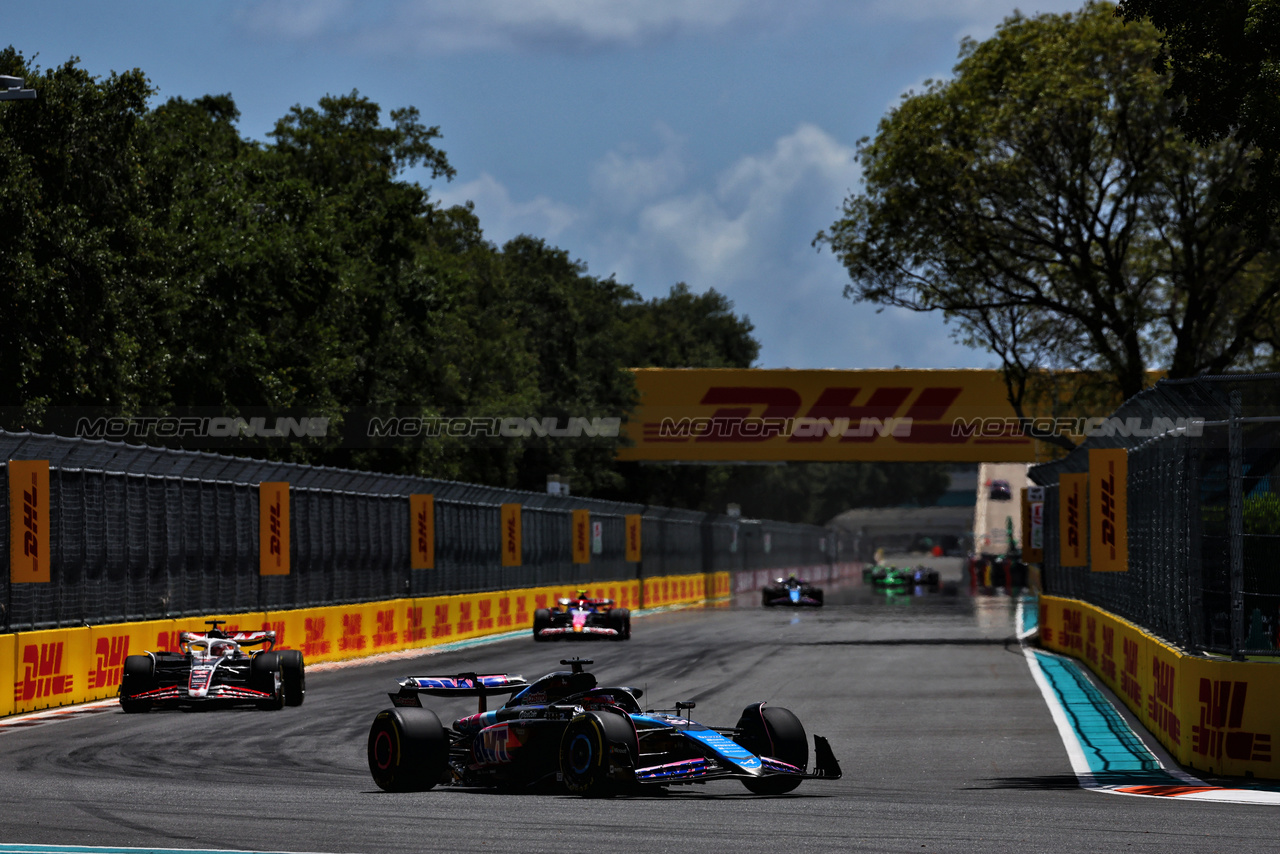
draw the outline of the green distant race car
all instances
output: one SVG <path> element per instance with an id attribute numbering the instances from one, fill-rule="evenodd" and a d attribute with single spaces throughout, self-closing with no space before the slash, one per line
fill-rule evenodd
<path id="1" fill-rule="evenodd" d="M 900 567 L 888 565 L 877 565 L 864 569 L 863 581 L 878 589 L 898 589 L 921 586 L 935 589 L 939 587 L 940 581 L 938 570 L 923 566 L 911 567 Z"/>

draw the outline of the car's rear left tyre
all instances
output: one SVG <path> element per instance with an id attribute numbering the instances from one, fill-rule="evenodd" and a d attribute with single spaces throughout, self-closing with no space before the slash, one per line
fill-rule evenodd
<path id="1" fill-rule="evenodd" d="M 302 705 L 305 698 L 305 667 L 302 652 L 298 650 L 285 650 L 278 653 L 282 678 L 286 706 L 294 707 Z"/>
<path id="2" fill-rule="evenodd" d="M 124 662 L 119 695 L 121 708 L 126 713 L 137 713 L 149 711 L 152 705 L 149 701 L 130 699 L 134 696 L 157 687 L 155 675 L 155 661 L 148 655 L 128 655 Z"/>
<path id="3" fill-rule="evenodd" d="M 595 711 L 581 714 L 571 720 L 562 735 L 559 752 L 559 765 L 562 779 L 569 792 L 589 797 L 610 797 L 623 791 L 634 783 L 633 771 L 638 749 L 635 730 L 629 719 L 624 715 L 607 711 Z"/>
<path id="4" fill-rule="evenodd" d="M 368 765 L 374 781 L 383 791 L 394 792 L 427 791 L 443 780 L 448 770 L 449 740 L 444 727 L 435 713 L 428 709 L 405 707 L 384 710 L 376 716 L 370 730 L 367 746 Z"/>
<path id="5" fill-rule="evenodd" d="M 736 727 L 738 734 L 734 739 L 741 746 L 759 756 L 768 756 L 805 770 L 808 763 L 808 741 L 803 726 L 795 715 L 785 708 L 769 706 L 758 702 L 744 709 Z M 800 783 L 802 778 L 785 776 L 743 779 L 744 786 L 756 794 L 775 795 L 793 791 Z"/>
<path id="6" fill-rule="evenodd" d="M 542 629 L 551 627 L 551 617 L 549 609 L 536 609 L 534 615 L 532 628 L 534 640 L 541 642 L 549 639 L 542 636 L 541 633 Z"/>
<path id="7" fill-rule="evenodd" d="M 283 677 L 281 671 L 280 653 L 272 652 L 260 652 L 252 658 L 250 665 L 250 688 L 269 694 L 271 698 L 258 701 L 257 708 L 264 710 L 278 710 L 284 707 L 286 698 Z"/>
<path id="8" fill-rule="evenodd" d="M 818 606 L 822 606 L 824 603 L 824 591 L 821 589 L 814 589 L 812 592 L 812 597 Z"/>

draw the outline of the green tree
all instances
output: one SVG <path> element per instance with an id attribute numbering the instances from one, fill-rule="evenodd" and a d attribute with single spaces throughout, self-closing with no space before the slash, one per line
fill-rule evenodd
<path id="1" fill-rule="evenodd" d="M 1091 2 L 1076 14 L 1008 17 L 989 41 L 964 41 L 953 80 L 928 82 L 922 93 L 909 95 L 881 121 L 876 137 L 859 144 L 865 189 L 846 200 L 842 217 L 814 241 L 830 247 L 850 272 L 846 296 L 880 305 L 943 312 L 965 342 L 989 345 L 1005 365 L 1011 400 L 1021 413 L 1030 374 L 1047 368 L 1091 371 L 1124 398 L 1142 390 L 1149 369 L 1183 377 L 1254 364 L 1280 296 L 1275 244 L 1217 215 L 1225 198 L 1246 183 L 1250 152 L 1232 139 L 1204 149 L 1188 143 L 1175 128 L 1171 103 L 1162 96 L 1167 80 L 1152 68 L 1160 43 L 1153 26 L 1120 22 L 1109 5 Z"/>
<path id="2" fill-rule="evenodd" d="M 149 140 L 145 120 L 152 87 L 139 69 L 96 79 L 71 59 L 58 68 L 40 71 L 12 47 L 0 51 L 0 73 L 22 77 L 39 92 L 36 100 L 0 102 L 0 147 L 6 154 L 0 177 L 0 313 L 6 318 L 0 329 L 0 405 L 21 409 L 16 426 L 37 425 L 46 408 L 53 405 L 106 405 L 131 410 L 163 398 L 168 388 L 169 355 L 164 344 L 172 335 L 174 313 L 154 232 L 150 229 L 148 198 L 143 189 Z"/>
<path id="3" fill-rule="evenodd" d="M 1174 105 L 1177 123 L 1191 139 L 1208 146 L 1231 136 L 1239 145 L 1257 147 L 1258 154 L 1251 166 L 1252 184 L 1238 190 L 1228 202 L 1232 214 L 1263 233 L 1273 227 L 1280 215 L 1280 104 L 1277 71 L 1280 66 L 1280 8 L 1270 0 L 1120 0 L 1118 11 L 1128 21 L 1148 20 L 1162 32 L 1163 51 L 1156 57 L 1157 67 L 1170 73 L 1167 94 Z"/>

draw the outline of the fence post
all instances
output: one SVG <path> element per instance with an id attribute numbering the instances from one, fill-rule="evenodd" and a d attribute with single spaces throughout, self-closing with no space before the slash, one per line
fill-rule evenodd
<path id="1" fill-rule="evenodd" d="M 1232 660 L 1243 660 L 1243 650 L 1245 642 L 1243 588 L 1243 458 L 1242 396 L 1240 389 L 1233 389 L 1230 394 L 1229 439 L 1229 495 L 1228 518 L 1230 570 Z"/>

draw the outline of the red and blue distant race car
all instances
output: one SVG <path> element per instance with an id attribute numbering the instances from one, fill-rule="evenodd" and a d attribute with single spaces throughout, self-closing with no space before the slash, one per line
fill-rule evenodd
<path id="1" fill-rule="evenodd" d="M 684 717 L 696 704 L 678 702 L 675 709 L 642 711 L 637 701 L 643 692 L 636 687 L 603 687 L 585 668 L 592 660 L 575 658 L 560 661 L 571 668 L 550 673 L 531 684 L 517 675 L 464 673 L 452 676 L 406 678 L 400 682 L 400 691 L 389 695 L 395 707 L 380 712 L 373 721 L 367 744 L 368 765 L 376 785 L 387 791 L 423 791 L 441 784 L 514 790 L 543 786 L 560 787 L 585 796 L 607 796 L 720 779 L 737 779 L 756 794 L 781 794 L 793 790 L 805 779 L 839 779 L 842 771 L 825 737 L 814 736 L 815 767 L 808 771 L 809 747 L 804 727 L 791 711 L 758 702 L 746 707 L 734 727 L 708 727 Z M 421 706 L 423 694 L 444 697 L 479 697 L 479 712 L 456 719 L 448 730 L 434 712 Z M 500 709 L 486 709 L 488 696 L 513 695 Z"/>
<path id="2" fill-rule="evenodd" d="M 151 652 L 126 657 L 118 695 L 121 707 L 127 713 L 142 712 L 161 707 L 190 707 L 247 705 L 268 710 L 301 705 L 305 696 L 305 670 L 301 652 L 296 650 L 273 651 L 275 631 L 236 632 L 229 634 L 218 627 L 225 621 L 211 620 L 208 632 L 181 632 L 180 651 Z M 264 645 L 266 649 L 246 649 Z"/>
<path id="3" fill-rule="evenodd" d="M 557 639 L 601 639 L 628 640 L 631 635 L 631 617 L 628 609 L 615 607 L 614 600 L 605 598 L 591 598 L 584 589 L 572 598 L 560 598 L 555 608 L 535 610 L 533 621 L 533 636 L 535 641 L 545 641 Z"/>

